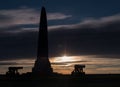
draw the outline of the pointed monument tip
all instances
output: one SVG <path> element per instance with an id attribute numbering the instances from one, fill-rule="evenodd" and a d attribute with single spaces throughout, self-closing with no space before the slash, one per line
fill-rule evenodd
<path id="1" fill-rule="evenodd" d="M 45 7 L 43 5 L 42 7 L 42 11 L 45 11 Z"/>
<path id="2" fill-rule="evenodd" d="M 42 8 L 45 8 L 43 5 Z"/>
<path id="3" fill-rule="evenodd" d="M 45 9 L 44 5 L 43 7 L 42 5 L 42 9 Z"/>

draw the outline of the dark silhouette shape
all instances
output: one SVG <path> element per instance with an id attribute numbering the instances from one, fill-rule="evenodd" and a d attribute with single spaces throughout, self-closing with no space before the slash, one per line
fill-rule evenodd
<path id="1" fill-rule="evenodd" d="M 85 75 L 85 71 L 84 73 L 83 68 L 85 68 L 85 65 L 74 65 L 74 69 L 71 74 L 71 75 L 76 76 L 84 76 Z"/>
<path id="2" fill-rule="evenodd" d="M 46 11 L 44 7 L 42 7 L 40 21 L 39 31 L 38 42 L 37 58 L 37 60 L 35 62 L 35 64 L 32 70 L 32 73 L 34 73 L 38 75 L 45 76 L 43 75 L 48 75 L 52 74 L 53 70 L 52 71 L 51 65 L 48 58 L 48 33 L 47 24 L 47 20 Z"/>
<path id="3" fill-rule="evenodd" d="M 6 76 L 14 76 L 19 75 L 19 74 L 18 70 L 21 69 L 23 69 L 23 67 L 8 67 L 8 72 L 6 72 Z"/>

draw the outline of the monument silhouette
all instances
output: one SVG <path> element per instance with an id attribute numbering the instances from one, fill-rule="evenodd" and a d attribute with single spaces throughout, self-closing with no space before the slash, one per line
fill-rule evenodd
<path id="1" fill-rule="evenodd" d="M 35 62 L 34 67 L 32 69 L 32 73 L 34 73 L 40 75 L 51 75 L 53 72 L 53 70 L 52 70 L 50 62 L 48 56 L 48 34 L 47 21 L 47 17 L 45 7 L 42 7 L 40 21 L 39 27 L 38 40 L 37 56 L 37 58 Z"/>

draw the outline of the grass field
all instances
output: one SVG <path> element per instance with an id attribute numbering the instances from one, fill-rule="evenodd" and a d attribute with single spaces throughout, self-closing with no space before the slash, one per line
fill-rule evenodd
<path id="1" fill-rule="evenodd" d="M 78 77 L 67 75 L 63 75 L 50 77 L 32 78 L 26 79 L 22 78 L 22 79 L 2 80 L 1 78 L 0 83 L 0 87 L 120 87 L 120 74 L 109 74 L 105 75 L 107 74 L 102 75 L 94 74 L 92 75 L 87 75 L 83 77 L 80 77 L 76 76 Z"/>

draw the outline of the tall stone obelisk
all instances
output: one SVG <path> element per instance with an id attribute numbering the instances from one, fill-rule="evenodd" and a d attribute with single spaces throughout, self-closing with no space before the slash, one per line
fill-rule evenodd
<path id="1" fill-rule="evenodd" d="M 32 70 L 32 72 L 40 75 L 49 75 L 53 72 L 51 66 L 50 62 L 48 58 L 48 34 L 47 21 L 47 17 L 45 7 L 42 7 L 40 21 L 39 32 L 38 39 L 38 43 L 37 56 L 37 60 L 35 62 L 34 66 Z"/>

